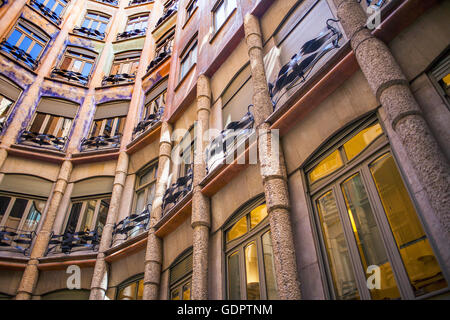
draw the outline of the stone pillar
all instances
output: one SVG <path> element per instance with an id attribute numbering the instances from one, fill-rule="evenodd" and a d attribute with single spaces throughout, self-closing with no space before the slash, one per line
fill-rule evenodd
<path id="1" fill-rule="evenodd" d="M 272 112 L 273 108 L 268 89 L 268 85 L 263 60 L 264 56 L 262 42 L 262 37 L 258 18 L 248 13 L 244 20 L 244 28 L 249 57 L 254 91 L 253 100 L 253 111 L 258 137 L 258 151 L 260 163 L 260 172 L 263 180 L 264 190 L 269 218 L 274 256 L 276 282 L 280 299 L 300 299 L 301 297 L 297 268 L 290 214 L 289 194 L 287 184 L 287 176 L 282 147 L 279 143 L 273 142 L 269 124 L 264 121 Z M 272 152 L 273 148 L 278 148 L 278 156 L 273 160 Z"/>
<path id="2" fill-rule="evenodd" d="M 145 259 L 144 274 L 144 285 L 143 300 L 156 300 L 159 298 L 159 294 L 162 260 L 162 239 L 155 235 L 156 230 L 154 226 L 162 217 L 162 201 L 165 193 L 170 172 L 170 164 L 172 147 L 171 136 L 172 128 L 170 124 L 163 121 L 161 131 L 160 146 L 158 166 L 158 173 L 155 192 L 155 196 L 153 201 L 152 208 Z"/>
<path id="3" fill-rule="evenodd" d="M 19 287 L 17 291 L 16 300 L 30 300 L 36 286 L 39 274 L 38 268 L 39 258 L 43 257 L 48 245 L 59 205 L 64 194 L 73 167 L 71 161 L 65 160 L 62 165 L 50 200 L 50 203 L 46 212 L 42 227 L 36 238 L 28 263 L 24 271 Z"/>
<path id="4" fill-rule="evenodd" d="M 408 81 L 386 44 L 376 37 L 365 27 L 367 18 L 365 12 L 356 0 L 334 0 L 337 8 L 337 15 L 348 37 L 360 67 L 368 82 L 372 91 L 384 108 L 389 122 L 393 129 L 397 133 L 410 160 L 420 182 L 427 195 L 434 212 L 448 236 L 450 232 L 450 166 L 432 134 L 410 89 Z"/>
<path id="5" fill-rule="evenodd" d="M 98 253 L 91 284 L 90 300 L 103 300 L 105 296 L 107 288 L 108 268 L 107 262 L 105 260 L 105 251 L 109 249 L 111 245 L 113 228 L 118 214 L 122 194 L 128 170 L 129 158 L 128 154 L 121 150 L 117 163 L 111 199 L 106 222 L 102 233 Z"/>
<path id="6" fill-rule="evenodd" d="M 201 193 L 201 186 L 199 185 L 206 175 L 206 171 L 205 152 L 207 140 L 203 139 L 205 133 L 209 128 L 209 120 L 211 105 L 211 98 L 210 79 L 204 75 L 200 75 L 197 82 L 197 106 L 196 139 L 194 157 L 193 184 L 192 210 L 191 223 L 193 230 L 193 264 L 192 283 L 191 300 L 204 300 L 208 299 L 208 250 L 209 234 L 211 222 L 210 211 L 210 199 Z"/>

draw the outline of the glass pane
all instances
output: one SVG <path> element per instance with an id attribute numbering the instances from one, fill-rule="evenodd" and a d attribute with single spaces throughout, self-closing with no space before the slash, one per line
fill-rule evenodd
<path id="1" fill-rule="evenodd" d="M 11 198 L 6 196 L 0 196 L 0 223 L 2 219 L 2 218 L 6 212 L 6 211 L 11 200 Z"/>
<path id="2" fill-rule="evenodd" d="M 118 296 L 118 300 L 135 300 L 136 298 L 136 289 L 137 285 L 136 282 L 134 282 L 123 288 L 119 290 Z"/>
<path id="3" fill-rule="evenodd" d="M 150 182 L 154 177 L 154 167 L 151 167 L 140 177 L 139 184 L 141 186 L 146 184 Z"/>
<path id="4" fill-rule="evenodd" d="M 431 292 L 446 287 L 447 283 L 444 277 L 420 222 L 416 212 L 391 154 L 388 153 L 380 157 L 370 165 L 370 169 L 395 239 L 407 272 L 416 295 L 417 296 Z"/>
<path id="5" fill-rule="evenodd" d="M 153 201 L 155 193 L 155 183 L 154 183 L 148 187 L 147 199 L 146 203 L 147 205 L 151 205 Z"/>
<path id="6" fill-rule="evenodd" d="M 58 17 L 60 17 L 62 12 L 64 8 L 62 5 L 58 4 L 55 9 L 54 12 Z"/>
<path id="7" fill-rule="evenodd" d="M 115 135 L 118 135 L 123 133 L 123 131 L 125 124 L 125 117 L 119 117 L 118 120 L 115 132 Z"/>
<path id="8" fill-rule="evenodd" d="M 78 231 L 91 231 L 91 229 L 94 213 L 95 212 L 96 200 L 91 200 L 87 202 L 87 206 L 82 222 L 80 226 L 80 230 Z"/>
<path id="9" fill-rule="evenodd" d="M 5 122 L 7 117 L 9 113 L 10 107 L 11 107 L 13 103 L 14 102 L 0 95 L 0 123 L 1 123 Z"/>
<path id="10" fill-rule="evenodd" d="M 227 242 L 237 238 L 243 235 L 247 232 L 247 216 L 245 216 L 235 223 L 231 229 L 227 231 L 226 238 Z"/>
<path id="11" fill-rule="evenodd" d="M 83 76 L 88 76 L 90 73 L 92 66 L 92 64 L 86 62 L 84 65 L 82 72 L 81 72 Z"/>
<path id="12" fill-rule="evenodd" d="M 358 247 L 364 270 L 367 271 L 369 266 L 375 265 L 380 268 L 381 284 L 380 289 L 375 288 L 370 290 L 371 295 L 373 299 L 395 299 L 400 298 L 400 294 L 398 290 L 391 266 L 384 248 L 382 239 L 380 235 L 368 197 L 359 174 L 355 174 L 342 184 L 342 190 L 344 194 L 346 204 L 353 231 Z M 365 276 L 370 277 L 370 272 Z"/>
<path id="13" fill-rule="evenodd" d="M 309 174 L 309 176 L 311 183 L 321 178 L 330 174 L 334 171 L 341 167 L 342 167 L 343 164 L 339 150 L 336 150 L 331 154 L 319 163 Z"/>
<path id="14" fill-rule="evenodd" d="M 81 71 L 82 61 L 78 60 L 75 60 L 73 64 L 72 69 L 71 71 L 78 72 L 80 72 Z"/>
<path id="15" fill-rule="evenodd" d="M 100 135 L 100 131 L 102 126 L 102 121 L 104 120 L 95 120 L 92 129 L 91 137 L 96 137 Z"/>
<path id="16" fill-rule="evenodd" d="M 174 289 L 173 291 L 172 289 L 171 296 L 171 300 L 180 300 L 180 293 L 179 289 Z"/>
<path id="17" fill-rule="evenodd" d="M 46 203 L 45 201 L 33 200 L 32 205 L 29 212 L 22 229 L 25 231 L 35 231 L 38 225 L 44 209 Z"/>
<path id="18" fill-rule="evenodd" d="M 98 216 L 97 220 L 96 227 L 100 235 L 102 233 L 104 225 L 106 224 L 107 216 L 109 208 L 109 205 L 110 199 L 105 199 L 101 200 Z"/>
<path id="19" fill-rule="evenodd" d="M 145 189 L 137 193 L 136 198 L 136 213 L 140 213 L 144 210 L 145 204 Z"/>
<path id="20" fill-rule="evenodd" d="M 190 282 L 184 285 L 183 286 L 182 290 L 183 294 L 182 293 L 183 297 L 182 300 L 190 300 L 191 284 Z"/>
<path id="21" fill-rule="evenodd" d="M 335 198 L 332 192 L 330 191 L 315 201 L 316 202 L 324 241 L 328 256 L 329 264 L 331 271 L 337 299 L 347 300 L 352 299 L 359 299 L 359 295 L 347 245 L 342 224 L 340 220 Z"/>
<path id="22" fill-rule="evenodd" d="M 19 46 L 19 48 L 25 51 L 28 51 L 28 49 L 33 41 L 32 39 L 31 39 L 27 36 L 26 35 Z"/>
<path id="23" fill-rule="evenodd" d="M 48 134 L 52 134 L 53 135 L 58 124 L 60 118 L 52 115 L 49 115 L 49 119 L 42 133 Z"/>
<path id="24" fill-rule="evenodd" d="M 57 131 L 55 135 L 58 137 L 68 137 L 72 122 L 72 119 L 64 118 L 63 119 L 61 128 Z"/>
<path id="25" fill-rule="evenodd" d="M 361 131 L 354 137 L 344 144 L 343 146 L 347 159 L 350 160 L 352 159 L 362 151 L 373 141 L 379 136 L 383 133 L 381 126 L 378 123 Z"/>
<path id="26" fill-rule="evenodd" d="M 28 203 L 28 200 L 24 199 L 16 198 L 16 199 L 8 217 L 6 221 L 5 226 L 10 228 L 17 229 L 20 223 L 20 221 L 22 217 L 26 207 Z"/>
<path id="27" fill-rule="evenodd" d="M 228 286 L 229 294 L 228 298 L 231 300 L 240 300 L 241 298 L 240 285 L 240 275 L 239 260 L 239 256 L 238 252 L 234 252 L 233 254 L 228 257 Z"/>
<path id="28" fill-rule="evenodd" d="M 89 28 L 89 25 L 91 21 L 90 19 L 86 18 L 83 23 L 82 26 L 82 27 L 87 28 Z"/>
<path id="29" fill-rule="evenodd" d="M 29 53 L 30 54 L 32 58 L 36 60 L 40 54 L 43 48 L 40 44 L 36 43 L 35 43 L 32 49 Z"/>
<path id="30" fill-rule="evenodd" d="M 250 227 L 251 229 L 258 225 L 267 215 L 267 209 L 266 204 L 263 204 L 254 209 L 250 212 Z"/>
<path id="31" fill-rule="evenodd" d="M 42 113 L 37 113 L 33 122 L 32 127 L 31 125 L 30 131 L 38 133 L 39 132 L 41 132 L 41 128 L 45 119 L 46 115 Z"/>
<path id="32" fill-rule="evenodd" d="M 247 300 L 260 300 L 260 286 L 259 279 L 258 264 L 257 251 L 256 244 L 253 242 L 248 245 L 245 249 L 245 256 L 246 276 L 246 280 Z"/>
<path id="33" fill-rule="evenodd" d="M 137 300 L 142 300 L 143 298 L 144 285 L 144 281 L 142 278 L 140 281 L 139 279 L 138 285 Z"/>
<path id="34" fill-rule="evenodd" d="M 65 231 L 66 232 L 70 233 L 74 233 L 76 230 L 76 228 L 80 213 L 82 206 L 83 203 L 82 202 L 78 202 L 73 204 L 71 210 L 67 224 Z"/>
<path id="35" fill-rule="evenodd" d="M 273 250 L 270 231 L 265 233 L 262 237 L 262 242 L 264 258 L 264 263 L 265 275 L 267 294 L 267 299 L 271 300 L 275 300 L 279 298 L 277 292 L 277 288 L 275 276 L 275 270 L 273 258 Z"/>
<path id="36" fill-rule="evenodd" d="M 100 23 L 98 30 L 99 32 L 104 33 L 106 29 L 107 25 L 108 24 L 102 23 Z"/>
<path id="37" fill-rule="evenodd" d="M 14 30 L 11 34 L 7 41 L 10 44 L 15 46 L 22 35 L 22 33 L 20 31 L 16 30 Z"/>

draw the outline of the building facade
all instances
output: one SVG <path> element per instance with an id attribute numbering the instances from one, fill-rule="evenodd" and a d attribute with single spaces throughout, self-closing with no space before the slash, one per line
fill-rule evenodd
<path id="1" fill-rule="evenodd" d="M 449 299 L 450 263 L 450 50 L 450 28 L 445 27 L 450 17 L 450 1 L 426 0 L 80 0 L 0 0 L 0 299 L 157 299 L 244 299 Z"/>

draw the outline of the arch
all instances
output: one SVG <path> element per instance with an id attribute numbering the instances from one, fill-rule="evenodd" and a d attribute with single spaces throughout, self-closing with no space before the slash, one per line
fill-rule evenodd
<path id="1" fill-rule="evenodd" d="M 88 300 L 89 298 L 90 290 L 86 289 L 71 289 L 73 290 L 65 289 L 59 289 L 57 290 L 51 291 L 41 295 L 41 300 Z"/>

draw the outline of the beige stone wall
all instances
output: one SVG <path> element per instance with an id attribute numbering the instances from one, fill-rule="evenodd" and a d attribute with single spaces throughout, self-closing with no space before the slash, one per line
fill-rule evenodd
<path id="1" fill-rule="evenodd" d="M 190 223 L 190 219 L 186 219 L 178 228 L 165 237 L 163 239 L 163 257 L 162 270 L 167 269 L 182 252 L 188 248 L 192 246 L 193 242 L 192 235 L 192 228 Z"/>
<path id="2" fill-rule="evenodd" d="M 59 290 L 67 289 L 67 279 L 72 275 L 65 272 L 68 269 L 62 269 L 63 270 L 40 271 L 39 277 L 37 285 L 34 294 L 36 296 L 44 295 L 44 294 Z M 93 272 L 93 268 L 82 268 L 80 273 L 81 277 L 81 289 L 90 289 L 90 284 Z"/>
<path id="3" fill-rule="evenodd" d="M 120 260 L 115 261 L 110 264 L 110 269 L 108 283 L 108 288 L 117 287 L 121 283 L 131 277 L 140 274 L 144 272 L 144 264 L 145 250 L 141 250 Z"/>
<path id="4" fill-rule="evenodd" d="M 0 291 L 1 293 L 13 296 L 16 294 L 17 290 L 18 287 L 22 277 L 23 271 L 4 270 L 0 270 Z"/>

